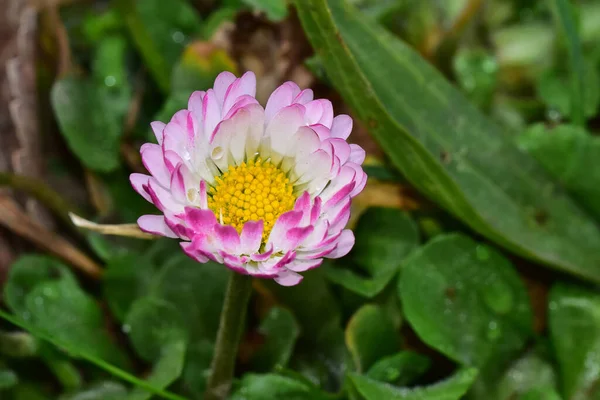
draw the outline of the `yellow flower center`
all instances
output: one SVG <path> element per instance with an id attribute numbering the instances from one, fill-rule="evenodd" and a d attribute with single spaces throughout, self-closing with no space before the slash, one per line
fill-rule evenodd
<path id="1" fill-rule="evenodd" d="M 267 239 L 276 220 L 281 214 L 292 209 L 296 199 L 293 193 L 293 187 L 285 173 L 268 161 L 264 162 L 259 158 L 237 166 L 233 166 L 221 176 L 216 178 L 216 184 L 209 189 L 208 206 L 215 214 L 221 224 L 234 226 L 240 233 L 245 222 L 264 220 L 263 243 Z"/>

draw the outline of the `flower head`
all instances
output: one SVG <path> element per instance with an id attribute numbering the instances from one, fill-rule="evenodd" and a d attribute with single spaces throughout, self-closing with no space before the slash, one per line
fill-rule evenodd
<path id="1" fill-rule="evenodd" d="M 130 178 L 133 188 L 161 211 L 162 215 L 144 215 L 137 220 L 142 231 L 183 240 L 180 247 L 192 258 L 202 263 L 212 259 L 240 273 L 272 279 L 283 285 L 295 285 L 302 280 L 301 272 L 319 266 L 324 258 L 337 258 L 347 254 L 354 244 L 353 233 L 345 227 L 349 219 L 351 199 L 364 188 L 367 178 L 361 167 L 366 154 L 361 147 L 345 142 L 352 129 L 352 119 L 345 114 L 334 117 L 331 102 L 323 99 L 313 100 L 313 92 L 309 89 L 302 90 L 292 82 L 285 83 L 273 92 L 264 108 L 255 100 L 256 82 L 253 72 L 249 72 L 238 78 L 225 71 L 217 77 L 213 89 L 194 92 L 189 99 L 188 109 L 178 111 L 167 124 L 155 121 L 151 125 L 159 144 L 146 143 L 141 148 L 142 161 L 151 176 L 134 173 Z"/>

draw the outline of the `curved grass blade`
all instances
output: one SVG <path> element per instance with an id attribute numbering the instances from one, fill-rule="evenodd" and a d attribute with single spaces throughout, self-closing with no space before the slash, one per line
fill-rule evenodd
<path id="1" fill-rule="evenodd" d="M 581 126 L 585 126 L 584 103 L 585 98 L 584 93 L 586 89 L 584 80 L 585 72 L 584 58 L 577 28 L 577 22 L 575 18 L 573 7 L 569 0 L 551 0 L 551 5 L 552 13 L 557 24 L 559 33 L 566 39 L 566 45 L 569 56 L 569 60 L 571 77 L 571 93 L 570 98 L 571 102 L 570 106 L 571 118 L 574 124 Z"/>

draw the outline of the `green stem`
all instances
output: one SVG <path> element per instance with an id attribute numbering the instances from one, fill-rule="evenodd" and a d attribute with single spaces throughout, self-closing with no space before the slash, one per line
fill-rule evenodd
<path id="1" fill-rule="evenodd" d="M 60 218 L 68 226 L 72 226 L 69 214 L 70 211 L 77 212 L 77 210 L 65 200 L 55 191 L 49 187 L 46 183 L 39 179 L 10 173 L 0 172 L 0 186 L 8 186 L 14 189 L 25 192 L 38 200 L 46 206 Z"/>
<path id="2" fill-rule="evenodd" d="M 234 371 L 236 357 L 246 318 L 247 309 L 252 287 L 252 277 L 231 272 L 224 303 L 220 318 L 220 322 L 211 369 L 204 400 L 222 400 L 226 398 L 230 390 Z"/>

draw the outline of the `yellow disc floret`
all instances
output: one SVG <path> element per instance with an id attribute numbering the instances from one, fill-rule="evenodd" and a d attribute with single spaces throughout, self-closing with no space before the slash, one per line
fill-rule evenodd
<path id="1" fill-rule="evenodd" d="M 292 209 L 296 199 L 293 193 L 293 187 L 285 173 L 268 161 L 263 161 L 259 158 L 254 160 L 230 167 L 228 171 L 216 178 L 215 185 L 209 189 L 208 206 L 215 214 L 218 221 L 225 225 L 231 225 L 240 233 L 245 222 L 264 220 L 263 241 L 266 241 L 275 222 L 281 214 Z"/>

